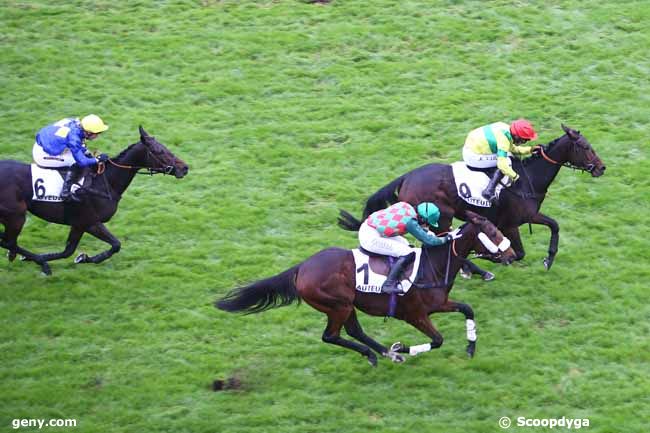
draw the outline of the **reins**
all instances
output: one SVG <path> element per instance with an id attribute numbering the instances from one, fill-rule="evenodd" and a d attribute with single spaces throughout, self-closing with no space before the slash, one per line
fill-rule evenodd
<path id="1" fill-rule="evenodd" d="M 137 170 L 135 174 L 147 174 L 151 176 L 161 173 L 165 175 L 171 174 L 174 168 L 174 167 L 169 165 L 164 167 L 157 168 L 141 166 L 130 165 L 117 163 L 113 160 L 109 158 L 108 161 L 114 166 L 118 168 L 129 170 Z M 146 172 L 139 171 L 141 170 L 146 170 Z M 149 152 L 148 150 L 148 154 L 154 156 Z M 157 158 L 153 158 L 160 162 Z"/>

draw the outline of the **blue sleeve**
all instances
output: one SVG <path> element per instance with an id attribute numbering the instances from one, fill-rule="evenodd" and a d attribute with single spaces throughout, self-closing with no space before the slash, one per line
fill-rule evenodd
<path id="1" fill-rule="evenodd" d="M 438 237 L 427 232 L 421 228 L 416 219 L 411 219 L 406 225 L 407 231 L 411 234 L 417 239 L 423 243 L 429 246 L 436 246 L 445 244 L 447 241 L 447 237 Z"/>
<path id="2" fill-rule="evenodd" d="M 71 130 L 68 136 L 68 146 L 75 160 L 80 167 L 84 167 L 97 164 L 97 160 L 94 158 L 90 158 L 85 155 L 85 153 L 87 150 L 83 145 L 82 141 L 80 137 L 83 132 L 76 130 Z"/>

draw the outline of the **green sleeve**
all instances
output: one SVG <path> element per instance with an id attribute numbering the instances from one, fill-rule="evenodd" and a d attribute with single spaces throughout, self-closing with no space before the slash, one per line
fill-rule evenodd
<path id="1" fill-rule="evenodd" d="M 406 225 L 407 231 L 411 234 L 417 239 L 423 243 L 430 246 L 436 246 L 445 244 L 447 241 L 447 237 L 438 237 L 427 232 L 421 228 L 416 219 L 411 219 Z"/>

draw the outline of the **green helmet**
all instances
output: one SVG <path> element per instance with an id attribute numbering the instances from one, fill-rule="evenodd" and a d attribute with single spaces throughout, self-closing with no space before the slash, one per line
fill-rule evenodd
<path id="1" fill-rule="evenodd" d="M 430 202 L 421 202 L 417 207 L 417 214 L 434 227 L 438 227 L 438 222 L 440 215 L 440 211 L 438 207 L 434 204 Z"/>

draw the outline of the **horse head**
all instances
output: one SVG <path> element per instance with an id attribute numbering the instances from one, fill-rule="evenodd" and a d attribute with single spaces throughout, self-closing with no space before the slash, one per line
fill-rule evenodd
<path id="1" fill-rule="evenodd" d="M 557 164 L 564 164 L 574 168 L 589 172 L 594 177 L 598 177 L 604 174 L 606 167 L 589 142 L 580 132 L 562 124 L 565 135 L 551 142 L 546 149 L 551 158 L 543 155 L 546 159 Z"/>
<path id="2" fill-rule="evenodd" d="M 516 259 L 516 254 L 510 244 L 510 240 L 491 222 L 486 218 L 470 211 L 466 211 L 467 218 L 467 222 L 475 227 L 474 231 L 467 233 L 468 238 L 471 239 L 471 243 L 470 250 L 472 250 L 481 257 L 485 257 L 494 262 L 501 263 L 505 265 L 511 264 Z M 464 238 L 466 234 L 461 231 Z"/>
<path id="3" fill-rule="evenodd" d="M 144 130 L 142 126 L 139 126 L 140 137 L 140 141 L 146 150 L 146 156 L 143 163 L 144 168 L 148 168 L 152 172 L 168 174 L 174 175 L 177 178 L 183 178 L 188 172 L 188 167 L 186 163 L 175 155 L 161 143 L 156 140 L 155 137 L 151 136 Z"/>

